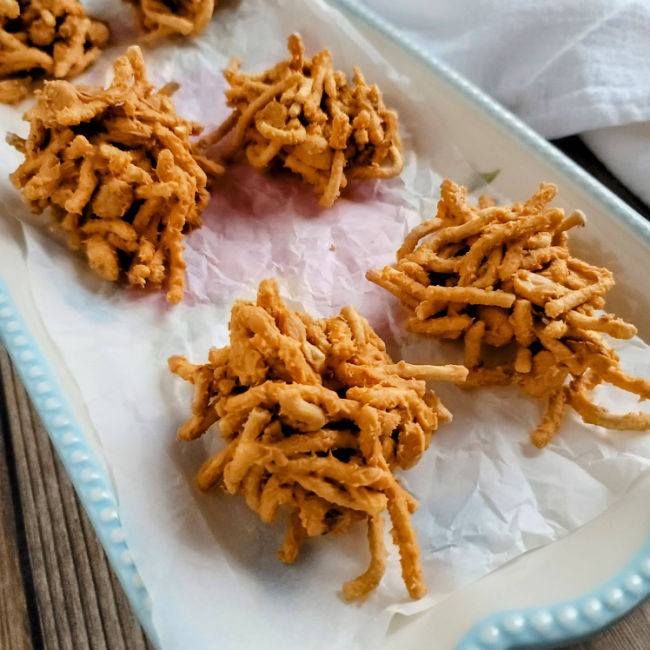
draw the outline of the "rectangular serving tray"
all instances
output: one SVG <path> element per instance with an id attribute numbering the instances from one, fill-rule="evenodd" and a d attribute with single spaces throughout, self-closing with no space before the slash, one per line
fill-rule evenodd
<path id="1" fill-rule="evenodd" d="M 524 555 L 482 579 L 457 591 L 425 613 L 394 619 L 385 642 L 384 649 L 509 648 L 555 645 L 586 637 L 624 615 L 650 593 L 650 477 L 646 476 L 612 507 L 585 526 L 557 542 Z M 612 267 L 618 280 L 610 302 L 612 310 L 638 324 L 641 337 L 650 341 L 650 304 L 645 299 L 650 279 L 650 224 L 510 113 L 463 78 L 422 51 L 356 0 L 330 0 L 399 71 L 412 79 L 463 156 L 476 170 L 501 170 L 493 186 L 506 196 L 527 196 L 541 180 L 555 182 L 561 189 L 559 205 L 570 209 L 579 206 L 589 216 L 589 229 L 576 238 L 579 250 L 587 251 L 591 262 Z M 146 591 L 129 553 L 120 521 L 117 499 L 94 432 L 77 387 L 45 329 L 30 290 L 23 248 L 22 226 L 7 213 L 0 220 L 0 337 L 10 354 L 121 583 L 150 640 L 158 646 Z"/>

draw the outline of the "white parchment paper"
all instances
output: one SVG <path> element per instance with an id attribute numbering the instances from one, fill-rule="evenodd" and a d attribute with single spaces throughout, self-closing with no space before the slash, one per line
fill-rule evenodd
<path id="1" fill-rule="evenodd" d="M 423 105 L 408 78 L 399 75 L 340 15 L 318 0 L 244 0 L 223 4 L 205 34 L 195 41 L 169 40 L 145 51 L 150 77 L 154 82 L 181 81 L 175 100 L 180 114 L 213 126 L 226 117 L 221 70 L 232 55 L 241 56 L 245 70 L 263 69 L 284 56 L 287 35 L 300 30 L 310 51 L 329 45 L 338 68 L 362 67 L 368 79 L 380 83 L 389 104 L 398 108 L 407 150 L 407 166 L 399 180 L 358 184 L 330 210 L 321 210 L 311 193 L 290 177 L 268 178 L 243 166 L 232 169 L 219 183 L 204 217 L 205 226 L 187 238 L 187 297 L 181 306 L 169 307 L 162 296 L 117 288 L 89 275 L 87 267 L 43 232 L 24 226 L 31 286 L 48 331 L 78 383 L 116 488 L 127 542 L 151 597 L 154 624 L 163 649 L 212 648 L 376 648 L 395 612 L 412 613 L 430 607 L 453 590 L 489 572 L 527 550 L 552 542 L 593 518 L 627 490 L 650 465 L 650 438 L 638 434 L 605 432 L 568 415 L 560 433 L 545 451 L 532 448 L 527 433 L 540 416 L 540 406 L 513 387 L 468 392 L 449 384 L 435 387 L 455 418 L 438 432 L 419 465 L 402 477 L 422 505 L 412 519 L 418 533 L 429 596 L 411 603 L 401 582 L 398 559 L 393 550 L 385 580 L 363 606 L 344 605 L 337 595 L 343 582 L 364 570 L 368 559 L 363 527 L 344 537 L 311 539 L 296 565 L 286 567 L 274 557 L 283 537 L 283 522 L 264 526 L 242 501 L 215 491 L 203 495 L 194 488 L 194 476 L 201 462 L 220 445 L 216 433 L 193 443 L 175 442 L 175 430 L 189 413 L 190 387 L 167 372 L 166 357 L 180 353 L 202 362 L 210 346 L 226 344 L 229 309 L 237 297 L 252 298 L 261 278 L 277 276 L 283 295 L 317 317 L 333 314 L 346 304 L 354 303 L 388 341 L 395 358 L 432 363 L 458 361 L 460 348 L 405 335 L 401 327 L 402 312 L 394 299 L 364 279 L 366 269 L 390 263 L 406 231 L 435 208 L 440 168 L 460 182 L 471 182 L 475 175 L 436 121 L 434 107 Z M 110 21 L 118 43 L 84 77 L 95 82 L 106 80 L 112 59 L 135 37 L 130 10 L 123 3 L 88 2 Z M 21 158 L 3 143 L 0 147 L 0 202 L 2 217 L 30 218 L 6 177 Z M 650 349 L 637 338 L 620 346 L 623 367 L 634 375 L 650 376 Z M 640 408 L 634 396 L 599 387 L 598 399 L 618 411 Z M 1 106 L 0 115 L 8 130 L 26 133 L 17 110 Z"/>

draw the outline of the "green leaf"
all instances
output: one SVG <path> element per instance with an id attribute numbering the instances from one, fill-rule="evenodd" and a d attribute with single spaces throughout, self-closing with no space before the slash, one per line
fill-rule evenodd
<path id="1" fill-rule="evenodd" d="M 472 182 L 468 184 L 468 190 L 470 193 L 475 191 L 488 184 L 495 180 L 502 170 L 496 169 L 488 172 L 477 172 L 474 177 Z"/>
<path id="2" fill-rule="evenodd" d="M 484 184 L 488 184 L 495 180 L 502 170 L 496 169 L 490 172 L 478 173 L 478 175 L 482 181 L 483 180 Z"/>

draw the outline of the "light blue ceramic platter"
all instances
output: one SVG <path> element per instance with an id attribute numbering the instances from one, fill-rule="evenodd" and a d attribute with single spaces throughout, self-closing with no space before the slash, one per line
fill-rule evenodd
<path id="1" fill-rule="evenodd" d="M 0 338 L 8 351 L 41 418 L 56 450 L 99 537 L 113 568 L 149 638 L 157 645 L 148 596 L 129 553 L 119 519 L 117 499 L 105 468 L 75 417 L 57 378 L 25 322 L 4 280 L 0 274 Z M 457 646 L 463 650 L 492 650 L 509 648 L 554 646 L 584 638 L 607 626 L 631 610 L 650 594 L 650 538 L 622 571 L 600 586 L 574 599 L 530 609 L 498 611 L 473 625 Z M 650 226 L 637 214 L 515 117 L 463 78 L 419 49 L 390 25 L 354 0 L 332 0 L 332 4 L 357 23 L 376 31 L 427 67 L 432 77 L 452 88 L 556 169 L 558 174 L 574 182 L 632 232 L 650 245 Z"/>

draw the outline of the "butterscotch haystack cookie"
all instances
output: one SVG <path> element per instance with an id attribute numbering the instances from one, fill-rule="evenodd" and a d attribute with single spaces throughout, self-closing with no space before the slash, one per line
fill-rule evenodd
<path id="1" fill-rule="evenodd" d="M 462 382 L 468 373 L 463 366 L 421 366 L 392 362 L 381 339 L 354 307 L 344 307 L 339 316 L 318 320 L 288 309 L 278 294 L 276 281 L 264 280 L 260 285 L 256 303 L 240 300 L 232 307 L 229 347 L 210 350 L 209 363 L 194 366 L 183 357 L 170 357 L 170 369 L 195 386 L 191 417 L 177 432 L 181 440 L 195 440 L 217 421 L 226 447 L 203 465 L 198 476 L 199 487 L 206 490 L 221 481 L 230 494 L 243 493 L 247 503 L 266 523 L 273 521 L 281 505 L 291 511 L 285 543 L 279 553 L 281 561 L 294 562 L 306 537 L 344 531 L 356 520 L 367 521 L 371 563 L 366 572 L 342 587 L 345 600 L 364 599 L 378 585 L 384 572 L 386 553 L 383 540 L 384 519 L 381 513 L 387 509 L 393 526 L 393 539 L 400 552 L 403 577 L 410 595 L 417 599 L 426 592 L 419 560 L 419 548 L 409 520 L 418 503 L 400 484 L 392 472 L 396 468 L 408 469 L 419 461 L 439 423 L 452 419 L 449 413 L 425 383 L 426 379 Z"/>
<path id="2" fill-rule="evenodd" d="M 601 312 L 605 305 L 605 294 L 615 285 L 612 273 L 605 268 L 595 267 L 569 254 L 568 229 L 585 225 L 585 215 L 577 210 L 567 217 L 561 208 L 547 206 L 557 193 L 555 185 L 545 184 L 526 202 L 497 207 L 490 198 L 482 196 L 477 207 L 468 203 L 466 189 L 448 180 L 443 181 L 437 217 L 413 228 L 397 253 L 397 263 L 380 271 L 369 271 L 366 276 L 398 297 L 413 313 L 406 326 L 412 331 L 446 339 L 464 338 L 466 366 L 471 369 L 466 385 L 517 383 L 530 395 L 546 400 L 547 406 L 542 422 L 531 434 L 532 443 L 541 448 L 547 444 L 560 426 L 566 404 L 574 408 L 585 422 L 613 429 L 650 429 L 650 413 L 613 414 L 589 400 L 589 392 L 603 381 L 646 398 L 650 397 L 650 381 L 626 375 L 620 368 L 619 358 L 602 334 L 621 339 L 633 337 L 637 328 L 613 315 Z M 504 348 L 501 362 L 487 364 L 489 348 Z"/>
<path id="3" fill-rule="evenodd" d="M 25 98 L 29 91 L 32 77 L 44 76 L 58 78 L 73 78 L 82 72 L 97 58 L 109 39 L 109 31 L 105 24 L 87 17 L 83 8 L 76 0 L 0 0 L 0 102 L 15 103 Z"/>
<path id="4" fill-rule="evenodd" d="M 319 194 L 321 206 L 330 207 L 350 180 L 357 178 L 390 178 L 400 174 L 403 165 L 397 113 L 386 108 L 378 86 L 367 84 L 360 70 L 354 67 L 354 86 L 349 84 L 345 73 L 333 69 L 331 52 L 326 48 L 309 58 L 305 57 L 303 43 L 299 35 L 293 33 L 288 42 L 291 58 L 260 74 L 239 73 L 240 61 L 233 58 L 225 72 L 225 77 L 231 87 L 226 91 L 228 105 L 235 109 L 217 131 L 206 138 L 206 146 L 227 138 L 220 155 L 226 159 L 244 151 L 251 166 L 262 169 L 275 162 L 300 175 Z"/>
<path id="5" fill-rule="evenodd" d="M 53 227 L 66 233 L 70 248 L 84 252 L 92 269 L 105 279 L 142 287 L 167 285 L 167 300 L 176 304 L 182 299 L 185 279 L 185 263 L 182 256 L 184 235 L 201 224 L 200 214 L 208 203 L 207 178 L 202 165 L 211 173 L 220 173 L 221 168 L 195 155 L 189 137 L 200 133 L 201 126 L 178 117 L 169 95 L 172 86 L 157 90 L 146 78 L 143 58 L 139 48 L 132 47 L 114 63 L 114 79 L 107 89 L 94 86 L 75 86 L 65 81 L 48 81 L 37 97 L 37 104 L 24 115 L 31 129 L 27 140 L 11 135 L 10 140 L 25 156 L 25 160 L 11 176 L 12 181 L 37 214 L 50 207 Z"/>
<path id="6" fill-rule="evenodd" d="M 139 27 L 145 35 L 142 40 L 150 42 L 169 35 L 178 34 L 186 36 L 197 36 L 204 30 L 211 18 L 216 4 L 215 0 L 126 0 L 136 8 Z"/>

